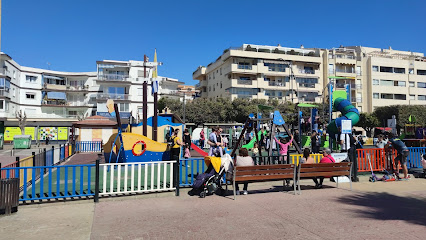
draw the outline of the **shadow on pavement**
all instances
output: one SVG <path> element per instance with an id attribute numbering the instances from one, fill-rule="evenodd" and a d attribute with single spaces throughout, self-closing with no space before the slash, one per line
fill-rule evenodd
<path id="1" fill-rule="evenodd" d="M 359 205 L 368 209 L 362 210 L 356 210 L 356 213 L 360 215 L 360 217 L 369 218 L 379 220 L 400 220 L 419 225 L 426 225 L 426 199 L 421 199 L 410 197 L 404 197 L 393 195 L 386 193 L 366 193 L 364 194 L 354 195 L 342 197 L 337 200 L 340 204 Z"/>

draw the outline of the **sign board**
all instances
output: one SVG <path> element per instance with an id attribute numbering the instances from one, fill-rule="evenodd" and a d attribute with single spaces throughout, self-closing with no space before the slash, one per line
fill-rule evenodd
<path id="1" fill-rule="evenodd" d="M 58 127 L 58 132 L 57 137 L 58 135 L 58 140 L 68 140 L 68 127 Z"/>
<path id="2" fill-rule="evenodd" d="M 343 134 L 350 134 L 352 131 L 352 121 L 350 120 L 342 120 L 341 123 L 341 129 Z"/>
<path id="3" fill-rule="evenodd" d="M 346 152 L 344 153 L 331 153 L 331 155 L 335 160 L 336 163 L 340 162 L 348 158 L 348 154 Z"/>
<path id="4" fill-rule="evenodd" d="M 24 129 L 25 135 L 31 135 L 33 141 L 34 139 L 35 141 L 35 127 L 25 127 L 25 131 Z"/>
<path id="5" fill-rule="evenodd" d="M 396 134 L 396 119 L 394 114 L 392 117 L 392 119 L 387 119 L 387 123 L 388 127 L 392 128 L 392 133 Z"/>
<path id="6" fill-rule="evenodd" d="M 22 133 L 20 128 L 18 127 L 7 127 L 5 128 L 4 139 L 6 141 L 12 141 L 14 136 L 17 135 L 21 135 Z"/>
<path id="7" fill-rule="evenodd" d="M 40 127 L 39 130 L 39 140 L 46 140 L 47 137 L 49 137 L 49 140 L 57 140 L 57 129 L 54 127 Z"/>

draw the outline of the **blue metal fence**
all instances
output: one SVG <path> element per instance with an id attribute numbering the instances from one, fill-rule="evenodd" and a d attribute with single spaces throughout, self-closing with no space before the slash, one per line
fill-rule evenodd
<path id="1" fill-rule="evenodd" d="M 48 199 L 55 199 L 77 197 L 95 196 L 94 189 L 96 181 L 94 173 L 91 172 L 95 170 L 95 164 L 87 164 L 85 165 L 75 165 L 53 166 L 20 167 L 8 168 L 4 168 L 1 170 L 6 171 L 6 176 L 10 176 L 11 171 L 15 172 L 15 176 L 23 178 L 23 185 L 21 188 L 20 201 L 28 201 Z"/>
<path id="2" fill-rule="evenodd" d="M 60 161 L 64 160 L 65 158 L 65 145 L 61 145 L 63 146 L 60 146 Z"/>
<path id="3" fill-rule="evenodd" d="M 100 141 L 79 141 L 81 142 L 76 142 L 76 151 L 79 152 L 101 152 L 102 150 L 102 142 Z"/>
<path id="4" fill-rule="evenodd" d="M 409 155 L 407 158 L 407 168 L 422 168 L 421 159 L 422 161 L 422 155 L 426 153 L 426 147 L 408 147 L 409 151 Z"/>
<path id="5" fill-rule="evenodd" d="M 46 151 L 46 166 L 53 166 L 54 164 L 54 151 L 53 149 L 49 149 L 51 150 Z"/>
<path id="6" fill-rule="evenodd" d="M 190 158 L 186 159 L 180 159 L 180 163 L 181 163 L 179 170 L 180 179 L 179 182 L 180 187 L 187 187 L 192 185 L 197 175 L 203 173 L 207 168 L 203 158 Z"/>

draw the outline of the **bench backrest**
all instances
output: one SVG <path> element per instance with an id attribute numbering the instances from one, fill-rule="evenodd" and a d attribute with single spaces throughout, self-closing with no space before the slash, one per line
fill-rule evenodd
<path id="1" fill-rule="evenodd" d="M 294 179 L 296 171 L 296 164 L 279 164 L 275 165 L 268 165 L 246 166 L 235 166 L 235 182 L 254 181 L 264 181 L 275 180 L 290 179 Z"/>
<path id="2" fill-rule="evenodd" d="M 298 168 L 299 168 L 298 175 L 300 178 L 319 177 L 345 176 L 350 175 L 351 169 L 351 163 L 349 162 L 343 162 L 339 163 L 327 163 L 305 164 L 300 164 Z"/>

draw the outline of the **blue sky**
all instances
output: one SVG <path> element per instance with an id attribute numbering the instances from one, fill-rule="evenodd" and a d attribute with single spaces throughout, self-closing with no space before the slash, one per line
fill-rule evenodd
<path id="1" fill-rule="evenodd" d="M 216 59 L 226 48 L 240 46 L 244 43 L 293 47 L 298 47 L 302 44 L 306 47 L 332 48 L 342 45 L 356 45 L 403 50 L 407 50 L 426 53 L 426 1 L 397 0 L 379 1 L 308 1 L 236 1 L 228 0 L 192 1 L 84 0 L 2 0 L 2 51 L 8 54 L 21 65 L 46 69 L 49 61 L 51 70 L 68 71 L 96 71 L 96 61 L 105 59 L 122 60 L 142 60 L 145 53 L 153 60 L 154 49 L 157 48 L 158 60 L 165 64 L 159 68 L 159 75 L 175 78 L 188 84 L 198 83 L 192 79 L 192 72 L 200 65 L 206 65 Z"/>

